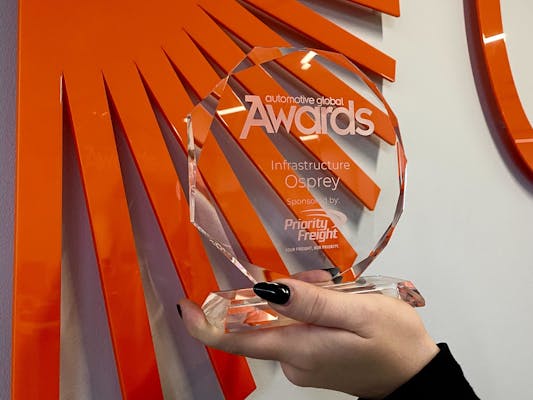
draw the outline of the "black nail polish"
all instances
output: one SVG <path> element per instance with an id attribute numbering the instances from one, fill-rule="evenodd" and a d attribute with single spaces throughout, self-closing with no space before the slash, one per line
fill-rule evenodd
<path id="1" fill-rule="evenodd" d="M 332 281 L 336 284 L 341 283 L 343 278 L 340 274 L 340 270 L 338 268 L 334 267 L 332 268 L 322 269 L 330 273 L 332 277 Z"/>
<path id="2" fill-rule="evenodd" d="M 287 303 L 290 297 L 290 291 L 289 287 L 283 284 L 274 282 L 261 282 L 254 285 L 253 289 L 256 294 L 263 299 L 276 304 L 283 304 Z"/>
<path id="3" fill-rule="evenodd" d="M 182 314 L 181 306 L 178 304 L 176 305 L 178 313 L 181 319 L 183 317 Z"/>

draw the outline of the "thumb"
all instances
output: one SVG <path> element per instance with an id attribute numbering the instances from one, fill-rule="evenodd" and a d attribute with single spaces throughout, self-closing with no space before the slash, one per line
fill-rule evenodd
<path id="1" fill-rule="evenodd" d="M 343 293 L 313 285 L 309 283 L 292 279 L 282 279 L 275 282 L 262 282 L 254 285 L 254 292 L 260 297 L 268 301 L 274 310 L 288 317 L 301 322 L 352 331 L 360 335 L 366 331 L 376 309 L 374 302 L 376 295 L 358 295 Z"/>

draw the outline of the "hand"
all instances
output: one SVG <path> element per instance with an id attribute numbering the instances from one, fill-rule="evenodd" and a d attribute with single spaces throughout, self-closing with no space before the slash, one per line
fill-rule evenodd
<path id="1" fill-rule="evenodd" d="M 184 323 L 190 334 L 207 345 L 232 353 L 260 359 L 278 360 L 286 377 L 295 385 L 317 387 L 335 390 L 362 397 L 379 399 L 385 397 L 416 374 L 438 353 L 439 349 L 426 331 L 419 316 L 413 308 L 402 301 L 378 294 L 347 294 L 328 290 L 296 279 L 283 279 L 272 285 L 274 293 L 281 288 L 285 295 L 280 297 L 285 304 L 270 304 L 276 311 L 303 323 L 288 326 L 247 332 L 225 333 L 209 324 L 200 308 L 188 299 L 180 302 Z M 287 287 L 290 294 L 287 298 Z"/>

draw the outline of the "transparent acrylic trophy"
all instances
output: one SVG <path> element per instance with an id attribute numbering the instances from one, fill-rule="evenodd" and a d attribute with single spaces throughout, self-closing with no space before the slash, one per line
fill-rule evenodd
<path id="1" fill-rule="evenodd" d="M 403 299 L 414 306 L 424 306 L 424 300 L 410 281 L 378 276 L 359 277 L 388 242 L 403 210 L 406 160 L 396 118 L 377 87 L 364 73 L 340 54 L 319 50 L 284 48 L 254 48 L 188 115 L 189 200 L 191 221 L 216 249 L 252 283 L 271 280 L 310 270 L 336 268 L 335 283 L 322 284 L 329 289 L 351 293 L 381 293 Z M 283 325 L 293 322 L 276 313 L 248 287 L 209 294 L 202 308 L 211 323 L 229 332 Z"/>

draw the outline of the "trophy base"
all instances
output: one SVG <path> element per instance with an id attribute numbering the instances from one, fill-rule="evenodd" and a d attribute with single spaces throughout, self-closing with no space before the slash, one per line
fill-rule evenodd
<path id="1" fill-rule="evenodd" d="M 279 314 L 271 308 L 268 302 L 255 295 L 252 288 L 215 292 L 211 293 L 207 298 L 202 307 L 208 321 L 213 325 L 227 332 L 234 332 L 274 327 L 288 325 L 299 322 Z M 368 276 L 360 278 L 353 282 L 334 284 L 330 284 L 323 286 L 325 288 L 351 294 L 378 293 L 403 300 L 414 307 L 421 307 L 425 305 L 425 301 L 417 289 L 410 281 L 382 276 Z"/>

